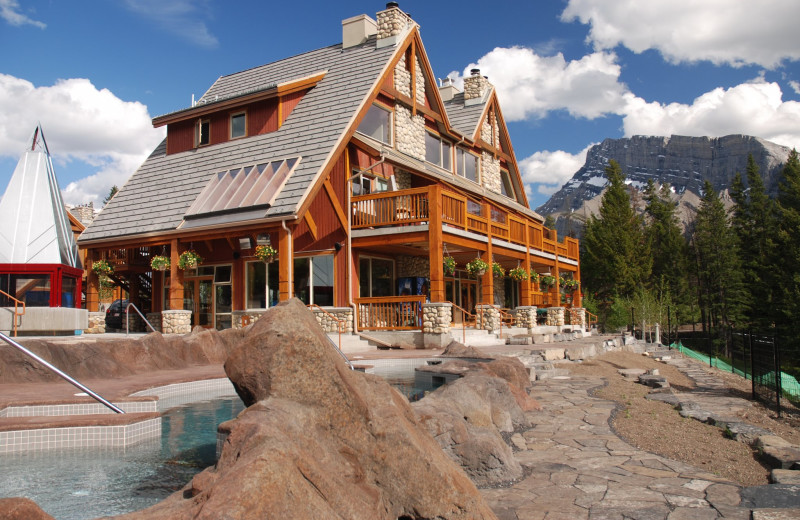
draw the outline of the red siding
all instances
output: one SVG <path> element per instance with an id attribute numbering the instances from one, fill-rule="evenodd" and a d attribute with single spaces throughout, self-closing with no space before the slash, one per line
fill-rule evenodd
<path id="1" fill-rule="evenodd" d="M 281 100 L 282 105 L 280 126 L 286 120 L 294 109 L 299 103 L 303 96 L 307 93 L 309 89 L 305 90 L 283 96 Z"/>
<path id="2" fill-rule="evenodd" d="M 248 135 L 258 135 L 278 130 L 278 99 L 269 100 L 252 104 L 247 106 L 248 130 Z"/>
<path id="3" fill-rule="evenodd" d="M 195 126 L 193 121 L 183 121 L 178 123 L 174 123 L 167 126 L 167 154 L 176 153 L 191 150 L 194 146 L 194 130 Z"/>

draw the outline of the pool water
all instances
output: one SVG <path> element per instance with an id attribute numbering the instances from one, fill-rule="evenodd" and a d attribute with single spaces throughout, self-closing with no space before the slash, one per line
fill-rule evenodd
<path id="1" fill-rule="evenodd" d="M 43 509 L 58 520 L 80 520 L 135 511 L 151 506 L 186 485 L 196 473 L 216 462 L 217 425 L 236 416 L 244 407 L 238 397 L 234 396 L 188 404 L 168 410 L 162 417 L 162 438 L 125 448 L 91 449 L 72 449 L 53 452 L 36 452 L 5 455 L 0 458 L 0 497 L 24 496 L 34 500 Z"/>

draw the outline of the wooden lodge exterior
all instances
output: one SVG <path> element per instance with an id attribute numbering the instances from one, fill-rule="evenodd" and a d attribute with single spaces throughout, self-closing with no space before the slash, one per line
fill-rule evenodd
<path id="1" fill-rule="evenodd" d="M 268 307 L 294 296 L 353 321 L 346 330 L 421 328 L 420 319 L 402 319 L 403 309 L 426 302 L 449 302 L 471 313 L 481 303 L 507 308 L 580 306 L 580 291 L 565 295 L 557 285 L 542 292 L 538 283 L 493 277 L 491 269 L 478 278 L 463 271 L 466 263 L 478 257 L 507 269 L 519 267 L 580 281 L 578 242 L 570 237 L 559 242 L 554 231 L 543 227 L 543 218 L 530 209 L 495 89 L 477 70 L 465 80 L 463 93 L 451 84 L 437 85 L 414 21 L 391 3 L 373 20 L 365 14 L 342 21 L 343 43 L 219 78 L 194 106 L 153 119 L 154 126 L 166 126 L 168 135 L 80 237 L 79 246 L 86 251 L 88 265 L 103 258 L 114 266 L 113 278 L 129 292 L 129 297 L 166 331 L 185 331 L 186 326 L 235 327 L 251 321 Z M 203 257 L 199 267 L 177 269 L 181 253 L 191 249 Z M 87 309 L 97 311 L 97 276 L 88 271 Z M 269 264 L 254 256 L 257 244 L 274 246 L 278 256 Z M 154 255 L 169 256 L 172 268 L 162 272 L 150 268 Z M 443 257 L 456 259 L 456 273 L 445 274 Z M 190 315 L 189 324 L 174 325 L 169 314 Z"/>

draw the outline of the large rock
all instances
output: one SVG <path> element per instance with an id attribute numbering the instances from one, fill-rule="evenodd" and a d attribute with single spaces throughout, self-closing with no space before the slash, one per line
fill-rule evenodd
<path id="1" fill-rule="evenodd" d="M 54 518 L 41 509 L 36 503 L 29 499 L 25 498 L 0 498 L 0 520 L 54 520 Z"/>
<path id="2" fill-rule="evenodd" d="M 298 300 L 291 300 L 270 310 L 257 321 L 225 363 L 226 371 L 248 408 L 240 416 L 220 427 L 229 432 L 217 465 L 198 474 L 186 488 L 147 510 L 123 516 L 128 519 L 250 519 L 254 518 L 387 519 L 473 519 L 496 518 L 466 475 L 445 455 L 428 432 L 419 426 L 407 400 L 380 378 L 348 370 L 313 317 Z"/>
<path id="3" fill-rule="evenodd" d="M 522 468 L 514 456 L 511 448 L 500 433 L 509 433 L 530 425 L 523 411 L 537 408 L 538 404 L 526 394 L 530 383 L 525 366 L 516 358 L 502 358 L 488 363 L 472 363 L 472 369 L 464 377 L 436 390 L 412 405 L 419 420 L 434 437 L 445 452 L 460 464 L 477 486 L 488 486 L 520 478 L 523 474 Z"/>

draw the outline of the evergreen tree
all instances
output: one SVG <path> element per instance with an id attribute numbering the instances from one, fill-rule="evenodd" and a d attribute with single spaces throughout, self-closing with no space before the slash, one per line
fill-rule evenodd
<path id="1" fill-rule="evenodd" d="M 695 258 L 695 266 L 698 283 L 698 300 L 703 318 L 703 326 L 706 331 L 708 327 L 716 329 L 720 336 L 726 335 L 728 326 L 740 321 L 742 283 L 736 237 L 730 225 L 726 209 L 710 182 L 705 180 L 701 204 L 695 219 L 692 240 L 692 247 Z"/>
<path id="2" fill-rule="evenodd" d="M 776 249 L 777 253 L 776 271 L 781 277 L 775 288 L 775 294 L 776 322 L 780 329 L 786 330 L 794 327 L 798 316 L 800 316 L 800 161 L 796 150 L 792 150 L 782 171 L 779 185 L 778 206 L 779 223 L 776 239 L 777 245 Z"/>
<path id="3" fill-rule="evenodd" d="M 592 215 L 587 221 L 582 242 L 582 279 L 588 290 L 597 293 L 600 301 L 609 303 L 614 296 L 630 296 L 647 281 L 650 275 L 651 261 L 644 233 L 642 217 L 636 214 L 631 205 L 630 197 L 621 168 L 616 161 L 611 160 L 606 170 L 609 184 L 603 196 L 598 217 Z"/>
<path id="4" fill-rule="evenodd" d="M 103 202 L 104 207 L 114 196 L 119 190 L 117 186 L 113 185 L 110 190 L 109 193 L 103 201 Z"/>

